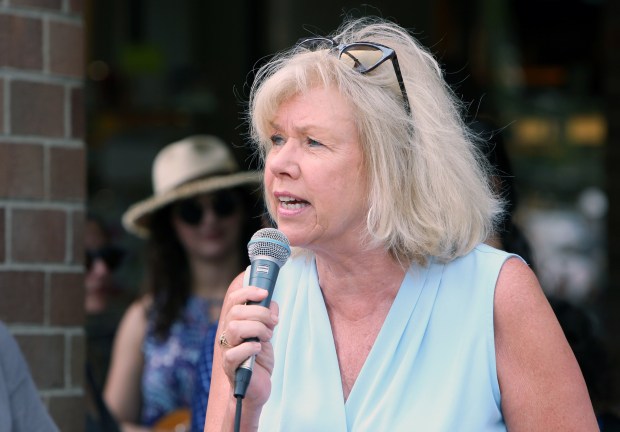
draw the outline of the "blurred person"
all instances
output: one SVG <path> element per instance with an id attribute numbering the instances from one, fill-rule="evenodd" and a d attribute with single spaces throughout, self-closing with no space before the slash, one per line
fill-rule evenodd
<path id="1" fill-rule="evenodd" d="M 0 322 L 0 431 L 15 432 L 58 432 L 58 428 L 54 423 L 42 402 L 29 370 L 28 366 L 16 341 L 3 322 Z"/>
<path id="2" fill-rule="evenodd" d="M 85 298 L 85 310 L 87 315 L 95 315 L 106 311 L 112 299 L 120 294 L 121 289 L 112 276 L 114 272 L 122 262 L 124 257 L 124 250 L 112 243 L 112 236 L 108 227 L 102 218 L 92 213 L 88 213 L 86 218 L 84 231 L 85 261 L 85 287 L 86 291 Z"/>
<path id="3" fill-rule="evenodd" d="M 596 431 L 596 421 L 580 369 L 532 270 L 518 257 L 485 244 L 502 209 L 488 178 L 488 167 L 460 115 L 459 105 L 445 83 L 437 62 L 406 30 L 387 20 L 371 18 L 347 21 L 331 38 L 311 38 L 274 57 L 258 71 L 250 97 L 251 132 L 264 158 L 264 184 L 266 205 L 279 230 L 288 237 L 295 253 L 280 270 L 270 308 L 246 304 L 266 299 L 267 291 L 247 284 L 248 272 L 236 278 L 228 289 L 219 323 L 205 431 L 395 431 L 406 430 L 459 431 Z M 237 400 L 233 394 L 237 367 L 251 355 L 257 356 L 245 398 Z"/>
<path id="4" fill-rule="evenodd" d="M 153 183 L 154 195 L 131 206 L 123 216 L 123 224 L 128 231 L 147 239 L 145 294 L 130 305 L 121 322 L 114 345 L 112 360 L 104 394 L 105 403 L 119 422 L 123 431 L 174 430 L 177 423 L 188 425 L 189 410 L 195 379 L 195 366 L 209 328 L 216 325 L 225 291 L 231 281 L 248 263 L 246 244 L 260 221 L 260 216 L 256 214 L 254 191 L 258 188 L 260 177 L 258 173 L 241 171 L 229 147 L 217 137 L 209 135 L 196 135 L 168 145 L 158 153 L 153 164 Z"/>
<path id="5" fill-rule="evenodd" d="M 123 261 L 125 254 L 124 250 L 114 244 L 111 230 L 102 217 L 89 211 L 86 216 L 84 230 L 85 270 L 84 282 L 85 286 L 85 323 L 86 345 L 86 396 L 87 404 L 86 428 L 87 432 L 104 431 L 113 431 L 114 423 L 102 401 L 102 393 L 109 366 L 113 343 L 117 327 L 127 303 L 124 291 L 113 275 Z"/>

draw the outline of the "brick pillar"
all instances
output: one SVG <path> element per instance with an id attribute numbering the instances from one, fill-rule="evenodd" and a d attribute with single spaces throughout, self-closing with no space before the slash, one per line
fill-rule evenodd
<path id="1" fill-rule="evenodd" d="M 84 431 L 84 336 L 82 239 L 85 193 L 85 164 L 83 102 L 83 25 L 81 0 L 0 0 L 0 319 L 6 322 L 19 343 L 44 402 L 62 431 Z"/>

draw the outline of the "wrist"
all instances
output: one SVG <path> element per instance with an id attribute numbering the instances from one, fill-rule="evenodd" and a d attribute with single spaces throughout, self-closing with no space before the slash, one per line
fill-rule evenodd
<path id="1" fill-rule="evenodd" d="M 241 399 L 241 412 L 240 431 L 244 432 L 257 431 L 263 404 L 256 403 L 252 398 Z M 228 409 L 229 413 L 229 417 L 234 425 L 234 421 L 237 409 L 237 398 L 231 395 Z"/>

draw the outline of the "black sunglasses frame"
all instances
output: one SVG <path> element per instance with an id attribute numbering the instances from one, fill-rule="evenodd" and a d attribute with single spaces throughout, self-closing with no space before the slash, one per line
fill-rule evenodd
<path id="1" fill-rule="evenodd" d="M 238 197 L 228 192 L 221 192 L 214 195 L 208 206 L 208 210 L 194 198 L 185 199 L 173 205 L 175 215 L 187 225 L 195 227 L 200 225 L 206 211 L 212 211 L 219 218 L 225 218 L 230 216 L 236 212 L 240 204 Z"/>
<path id="2" fill-rule="evenodd" d="M 86 270 L 89 271 L 96 260 L 101 259 L 109 269 L 109 271 L 113 271 L 119 267 L 124 259 L 125 255 L 124 249 L 114 246 L 105 246 L 98 249 L 86 249 L 85 252 L 86 257 L 85 262 Z"/>
<path id="3" fill-rule="evenodd" d="M 390 59 L 402 94 L 404 107 L 408 115 L 412 115 L 409 101 L 403 78 L 395 50 L 384 45 L 372 42 L 363 41 L 344 44 L 340 44 L 333 39 L 324 37 L 311 38 L 301 39 L 297 44 L 298 46 L 312 50 L 323 48 L 327 48 L 338 52 L 338 57 L 340 60 L 344 54 L 351 57 L 355 63 L 354 69 L 362 74 L 368 73 L 375 69 L 386 61 Z M 382 53 L 382 57 L 373 65 L 367 68 L 353 56 L 346 51 L 357 48 L 370 48 L 378 50 Z"/>

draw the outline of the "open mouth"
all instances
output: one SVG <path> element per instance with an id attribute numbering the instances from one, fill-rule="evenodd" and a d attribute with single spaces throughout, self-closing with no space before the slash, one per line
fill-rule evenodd
<path id="1" fill-rule="evenodd" d="M 291 210 L 295 210 L 300 209 L 309 205 L 307 201 L 300 200 L 292 197 L 280 196 L 278 199 L 280 203 L 280 207 L 284 209 Z"/>

